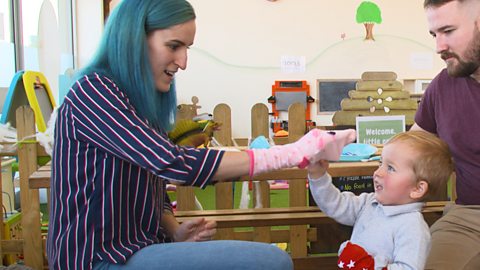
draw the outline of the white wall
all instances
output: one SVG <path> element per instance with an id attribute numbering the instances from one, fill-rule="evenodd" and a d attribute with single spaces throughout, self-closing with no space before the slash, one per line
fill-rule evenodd
<path id="1" fill-rule="evenodd" d="M 306 80 L 310 85 L 312 97 L 317 98 L 316 79 L 358 79 L 364 71 L 393 71 L 397 73 L 400 80 L 416 78 L 428 79 L 433 77 L 443 68 L 444 64 L 435 53 L 434 41 L 429 35 L 421 1 L 415 0 L 394 1 L 390 0 L 373 0 L 382 10 L 383 23 L 374 26 L 374 36 L 377 41 L 364 41 L 365 27 L 355 21 L 356 8 L 363 1 L 357 0 L 329 1 L 325 0 L 281 0 L 274 2 L 263 0 L 190 0 L 197 13 L 197 34 L 195 42 L 190 51 L 187 71 L 180 73 L 177 78 L 177 86 L 179 103 L 191 103 L 191 96 L 199 96 L 200 112 L 212 112 L 215 105 L 219 103 L 228 103 L 232 109 L 232 124 L 235 137 L 248 137 L 250 133 L 250 109 L 256 103 L 261 102 L 267 104 L 267 99 L 271 94 L 271 87 L 275 80 Z M 88 16 L 79 14 L 78 24 L 86 24 L 81 28 L 88 29 L 88 34 L 79 35 L 79 62 L 83 64 L 85 58 L 93 53 L 101 27 L 97 19 L 91 20 L 99 12 L 81 8 L 77 12 L 89 12 Z M 282 73 L 280 69 L 280 59 L 282 55 L 306 56 L 306 71 L 302 73 Z M 312 119 L 319 125 L 331 125 L 331 115 L 317 115 L 317 104 L 311 104 Z M 94 0 L 81 0 L 77 6 L 89 1 L 91 6 L 100 9 Z"/>
<path id="2" fill-rule="evenodd" d="M 103 1 L 95 0 L 77 0 L 75 8 L 76 10 L 76 19 L 75 23 L 76 37 L 77 42 L 76 47 L 76 59 L 77 67 L 82 67 L 87 64 L 97 48 L 103 29 L 104 24 L 103 17 Z"/>

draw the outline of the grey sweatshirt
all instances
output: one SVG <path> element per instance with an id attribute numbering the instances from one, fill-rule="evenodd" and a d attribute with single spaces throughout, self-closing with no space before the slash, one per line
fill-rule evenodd
<path id="1" fill-rule="evenodd" d="M 419 202 L 402 205 L 385 206 L 377 202 L 374 193 L 363 193 L 357 196 L 350 192 L 340 192 L 332 183 L 330 175 L 326 174 L 318 179 L 309 179 L 310 188 L 317 204 L 323 212 L 341 224 L 353 226 L 353 230 L 350 242 L 361 246 L 375 259 L 375 269 L 381 269 L 387 265 L 389 270 L 406 269 L 417 270 L 424 269 L 426 258 L 430 249 L 430 234 L 428 225 L 424 220 L 421 211 L 424 204 Z M 342 252 L 347 242 L 343 242 L 338 254 Z"/>

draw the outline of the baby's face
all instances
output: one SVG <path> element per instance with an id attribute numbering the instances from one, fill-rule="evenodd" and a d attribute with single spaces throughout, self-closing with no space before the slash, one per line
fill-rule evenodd
<path id="1" fill-rule="evenodd" d="M 378 202 L 384 205 L 397 205 L 410 203 L 415 201 L 412 197 L 412 193 L 417 189 L 415 172 L 413 170 L 413 162 L 417 154 L 411 147 L 401 142 L 386 144 L 382 151 L 382 155 L 379 168 L 375 171 L 373 180 L 374 182 L 375 195 Z"/>

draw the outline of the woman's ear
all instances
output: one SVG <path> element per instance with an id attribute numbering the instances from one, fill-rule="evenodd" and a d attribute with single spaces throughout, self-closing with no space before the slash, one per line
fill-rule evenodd
<path id="1" fill-rule="evenodd" d="M 423 198 L 427 193 L 428 189 L 428 184 L 425 180 L 422 180 L 418 181 L 415 188 L 410 192 L 410 196 L 412 199 L 419 200 Z"/>

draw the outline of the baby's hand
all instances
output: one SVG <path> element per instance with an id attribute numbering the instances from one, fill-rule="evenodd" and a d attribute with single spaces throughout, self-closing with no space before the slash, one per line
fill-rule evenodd
<path id="1" fill-rule="evenodd" d="M 327 160 L 320 160 L 316 162 L 311 164 L 307 167 L 309 178 L 314 179 L 318 179 L 323 176 L 325 175 L 329 166 L 329 161 Z"/>

